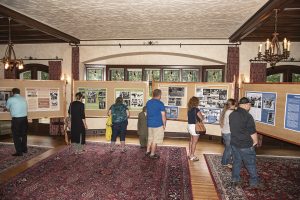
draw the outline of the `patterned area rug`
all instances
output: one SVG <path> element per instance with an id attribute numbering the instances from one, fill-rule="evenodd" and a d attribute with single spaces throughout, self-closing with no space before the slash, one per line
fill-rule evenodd
<path id="1" fill-rule="evenodd" d="M 56 199 L 65 200 L 74 199 L 129 200 L 135 200 L 139 199 L 156 200 L 170 199 L 175 200 L 188 200 L 192 199 L 189 167 L 185 148 L 171 147 L 159 147 L 158 152 L 161 158 L 154 160 L 144 156 L 145 149 L 140 149 L 139 146 L 132 145 L 128 145 L 127 152 L 123 153 L 118 149 L 112 153 L 109 150 L 109 145 L 101 143 L 88 143 L 86 146 L 87 151 L 82 154 L 75 155 L 70 149 L 66 148 L 60 152 L 38 163 L 24 172 L 15 177 L 8 182 L 0 186 L 0 200 L 11 199 L 12 195 L 17 199 Z"/>
<path id="2" fill-rule="evenodd" d="M 300 158 L 275 157 L 269 156 L 257 156 L 257 167 L 258 173 L 261 179 L 265 186 L 263 189 L 250 189 L 248 181 L 249 179 L 249 175 L 244 167 L 241 171 L 241 177 L 243 178 L 244 182 L 243 186 L 241 187 L 232 188 L 230 183 L 231 181 L 231 171 L 229 168 L 221 166 L 221 155 L 211 154 L 205 154 L 205 158 L 214 181 L 219 197 L 223 200 L 227 199 L 234 200 L 240 199 L 255 200 L 276 200 L 281 199 L 288 200 L 286 199 L 296 200 L 300 200 Z"/>
<path id="3" fill-rule="evenodd" d="M 45 152 L 51 148 L 48 148 L 34 146 L 28 146 L 28 153 L 22 155 L 24 156 L 13 157 L 11 154 L 15 153 L 15 149 L 14 144 L 6 143 L 0 143 L 0 173 L 6 170 L 11 167 L 18 165 L 21 163 L 30 159 Z"/>

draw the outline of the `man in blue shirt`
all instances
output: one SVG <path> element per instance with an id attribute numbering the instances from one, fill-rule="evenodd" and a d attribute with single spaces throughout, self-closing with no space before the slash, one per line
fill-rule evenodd
<path id="1" fill-rule="evenodd" d="M 11 155 L 15 156 L 21 156 L 24 154 L 22 153 L 27 153 L 27 131 L 28 127 L 27 110 L 28 108 L 26 100 L 24 97 L 20 96 L 20 89 L 16 88 L 12 89 L 13 96 L 8 99 L 6 105 L 6 107 L 10 112 L 12 119 L 11 123 L 13 139 L 16 151 L 17 152 Z"/>
<path id="2" fill-rule="evenodd" d="M 157 89 L 156 88 L 153 92 L 153 98 L 147 102 L 146 106 L 147 110 L 147 116 L 148 136 L 148 142 L 146 155 L 153 159 L 158 159 L 159 155 L 155 153 L 156 148 L 157 144 L 159 144 L 163 143 L 164 133 L 164 132 L 166 125 L 166 117 L 165 108 L 164 104 L 160 101 L 161 97 L 161 90 Z"/>

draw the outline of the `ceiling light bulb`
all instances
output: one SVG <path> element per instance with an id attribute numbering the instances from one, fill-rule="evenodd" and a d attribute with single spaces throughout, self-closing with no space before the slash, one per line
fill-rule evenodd
<path id="1" fill-rule="evenodd" d="M 24 69 L 23 63 L 20 63 L 18 67 L 20 71 L 21 70 Z"/>
<path id="2" fill-rule="evenodd" d="M 9 67 L 9 62 L 7 60 L 5 63 L 5 69 L 8 69 Z"/>

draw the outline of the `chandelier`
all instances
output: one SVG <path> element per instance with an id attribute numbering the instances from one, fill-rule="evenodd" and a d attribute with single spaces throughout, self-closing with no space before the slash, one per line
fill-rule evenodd
<path id="1" fill-rule="evenodd" d="M 8 45 L 5 52 L 5 55 L 2 60 L 5 69 L 8 70 L 8 69 L 13 70 L 14 68 L 23 69 L 23 60 L 21 59 L 16 59 L 15 51 L 14 51 L 13 47 L 13 43 L 11 41 L 11 28 L 10 26 L 11 18 L 8 18 L 9 36 Z"/>
<path id="2" fill-rule="evenodd" d="M 258 61 L 263 61 L 269 63 L 273 67 L 279 62 L 282 60 L 287 60 L 290 54 L 290 48 L 291 44 L 285 37 L 282 44 L 282 47 L 283 51 L 281 51 L 280 43 L 279 42 L 278 37 L 279 33 L 277 33 L 277 17 L 278 9 L 275 9 L 275 21 L 273 37 L 271 41 L 268 39 L 266 40 L 265 47 L 265 51 L 263 55 L 262 50 L 262 44 L 259 45 L 258 50 L 258 56 L 253 60 Z"/>

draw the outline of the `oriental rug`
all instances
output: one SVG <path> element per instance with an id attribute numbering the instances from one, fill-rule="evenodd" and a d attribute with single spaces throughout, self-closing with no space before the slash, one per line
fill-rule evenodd
<path id="1" fill-rule="evenodd" d="M 79 199 L 124 200 L 138 200 L 142 199 L 155 200 L 161 200 L 166 199 L 175 200 L 188 200 L 193 199 L 192 195 L 188 162 L 185 148 L 171 147 L 158 147 L 158 153 L 161 159 L 152 159 L 144 155 L 146 150 L 134 145 L 129 145 L 125 154 L 118 149 L 110 153 L 109 144 L 97 143 L 87 143 L 86 148 L 87 151 L 81 154 L 75 154 L 68 147 L 38 163 L 0 186 L 0 199 L 4 200 L 9 199 L 14 195 L 14 199 L 38 199 L 43 200 L 47 199 L 72 200 Z"/>
<path id="2" fill-rule="evenodd" d="M 15 157 L 11 155 L 14 153 L 15 153 L 15 149 L 14 144 L 8 143 L 0 143 L 0 173 L 10 168 L 18 165 L 25 161 L 26 161 L 39 155 L 45 152 L 51 148 L 40 147 L 36 146 L 28 146 L 28 153 L 24 153 L 23 156 L 19 156 Z"/>
<path id="3" fill-rule="evenodd" d="M 205 154 L 205 158 L 212 177 L 216 187 L 216 189 L 220 199 L 224 200 L 226 199 L 235 200 L 239 199 L 240 200 L 244 199 L 251 200 L 274 200 L 285 199 L 283 200 L 292 199 L 290 200 L 300 199 L 300 158 L 281 157 L 269 156 L 257 156 L 257 166 L 258 174 L 261 180 L 265 187 L 261 189 L 250 189 L 248 181 L 249 181 L 249 176 L 244 166 L 241 171 L 241 176 L 244 182 L 242 186 L 232 187 L 231 184 L 231 169 L 228 168 L 221 165 L 221 155 L 215 154 Z"/>

